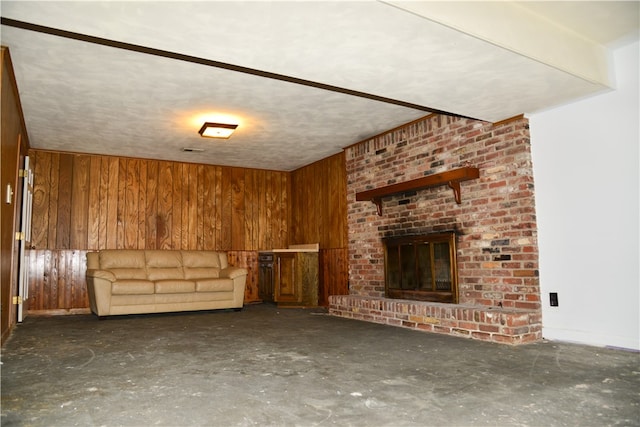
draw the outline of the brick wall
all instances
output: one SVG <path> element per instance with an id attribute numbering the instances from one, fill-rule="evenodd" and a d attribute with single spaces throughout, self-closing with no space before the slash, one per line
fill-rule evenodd
<path id="1" fill-rule="evenodd" d="M 529 139 L 528 120 L 521 118 L 496 124 L 455 117 L 432 115 L 346 149 L 349 244 L 349 263 L 350 297 L 336 298 L 330 308 L 333 314 L 355 317 L 378 316 L 376 321 L 421 329 L 433 329 L 434 324 L 443 324 L 443 319 L 432 319 L 430 307 L 439 307 L 443 304 L 410 302 L 407 311 L 421 312 L 428 321 L 424 324 L 409 322 L 403 324 L 394 311 L 385 309 L 386 316 L 381 317 L 378 309 L 371 310 L 372 301 L 384 301 L 384 260 L 383 237 L 454 230 L 457 234 L 459 286 L 459 307 L 475 308 L 479 314 L 471 317 L 485 320 L 488 310 L 501 310 L 504 315 L 518 317 L 519 328 L 506 330 L 506 326 L 517 321 L 506 319 L 497 331 L 490 322 L 469 322 L 455 318 L 455 310 L 444 310 L 451 327 L 436 332 L 456 333 L 471 336 L 491 325 L 490 331 L 479 338 L 505 342 L 523 342 L 540 339 L 540 298 L 538 282 L 538 256 L 533 181 Z M 463 166 L 479 167 L 481 178 L 461 183 L 462 204 L 456 204 L 452 190 L 446 185 L 383 199 L 383 215 L 378 217 L 374 203 L 355 201 L 356 192 L 386 186 Z M 527 313 L 527 325 L 520 325 L 523 313 Z"/>

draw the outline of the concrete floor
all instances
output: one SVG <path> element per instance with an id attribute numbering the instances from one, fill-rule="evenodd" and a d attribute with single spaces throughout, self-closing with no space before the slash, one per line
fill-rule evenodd
<path id="1" fill-rule="evenodd" d="M 640 425 L 640 353 L 550 342 L 514 347 L 486 343 L 333 317 L 320 310 L 278 309 L 272 305 L 249 305 L 241 312 L 225 311 L 122 317 L 99 320 L 93 316 L 30 317 L 16 329 L 2 350 L 1 404 L 1 426 L 327 426 L 565 426 Z"/>

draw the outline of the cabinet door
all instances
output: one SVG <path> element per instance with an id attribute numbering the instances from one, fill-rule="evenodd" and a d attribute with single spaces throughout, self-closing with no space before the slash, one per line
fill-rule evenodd
<path id="1" fill-rule="evenodd" d="M 273 265 L 270 263 L 261 263 L 259 266 L 259 298 L 266 302 L 274 302 L 274 292 Z"/>
<path id="2" fill-rule="evenodd" d="M 294 253 L 280 253 L 276 255 L 275 272 L 275 298 L 276 302 L 300 302 L 302 297 L 300 288 L 296 278 L 296 257 Z"/>

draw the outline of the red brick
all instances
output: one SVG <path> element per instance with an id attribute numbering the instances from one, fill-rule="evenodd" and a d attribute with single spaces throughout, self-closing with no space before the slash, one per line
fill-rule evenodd
<path id="1" fill-rule="evenodd" d="M 474 330 L 474 331 L 479 329 L 478 324 L 470 322 L 464 322 L 462 321 L 458 323 L 458 327 L 463 329 L 470 330 Z"/>
<path id="2" fill-rule="evenodd" d="M 461 232 L 458 243 L 460 303 L 479 305 L 478 311 L 443 310 L 423 305 L 409 307 L 408 313 L 454 321 L 451 317 L 457 315 L 462 322 L 472 322 L 477 316 L 484 317 L 486 306 L 502 304 L 505 309 L 519 307 L 540 311 L 539 280 L 537 276 L 538 252 L 536 241 L 535 207 L 531 173 L 521 174 L 531 168 L 527 119 L 521 118 L 495 127 L 491 124 L 462 118 L 434 115 L 346 149 L 349 234 L 350 294 L 384 298 L 383 251 L 380 230 L 391 230 L 395 236 L 409 231 L 435 231 L 455 228 Z M 451 190 L 444 186 L 417 192 L 408 205 L 397 205 L 398 197 L 384 202 L 384 216 L 377 217 L 373 204 L 354 202 L 356 192 L 378 187 L 390 180 L 399 182 L 421 176 L 429 168 L 436 172 L 457 167 L 465 162 L 481 168 L 480 179 L 462 183 L 462 205 L 455 204 Z M 494 240 L 510 240 L 509 244 L 500 246 L 500 254 L 511 254 L 511 261 L 498 265 L 482 251 L 482 245 L 476 245 L 486 234 L 495 234 Z M 400 305 L 380 303 L 384 317 L 406 312 Z M 505 193 L 504 187 L 517 187 L 515 194 Z M 441 327 L 437 332 L 452 333 Z M 491 339 L 491 333 L 478 339 Z M 518 286 L 518 290 L 509 290 L 508 286 Z M 376 151 L 383 149 L 384 153 L 376 155 Z M 346 300 L 341 306 L 350 307 Z M 422 328 L 431 329 L 430 323 Z M 372 311 L 375 304 L 367 306 Z M 483 294 L 492 295 L 484 299 Z M 417 321 L 415 328 L 421 329 Z"/>
<path id="3" fill-rule="evenodd" d="M 486 325 L 483 324 L 479 325 L 478 329 L 483 332 L 490 332 L 495 333 L 500 331 L 500 327 L 493 325 Z"/>

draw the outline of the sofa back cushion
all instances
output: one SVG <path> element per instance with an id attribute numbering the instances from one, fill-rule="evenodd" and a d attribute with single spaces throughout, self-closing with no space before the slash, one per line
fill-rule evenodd
<path id="1" fill-rule="evenodd" d="M 106 270 L 110 270 L 114 268 L 118 268 L 145 269 L 145 256 L 144 251 L 134 250 L 123 250 L 111 249 L 109 250 L 103 250 L 99 252 L 100 268 Z"/>
<path id="2" fill-rule="evenodd" d="M 220 258 L 220 253 L 215 251 L 182 251 L 182 257 L 184 269 L 184 277 L 189 280 L 211 278 L 218 278 L 221 267 Z"/>
<path id="3" fill-rule="evenodd" d="M 184 267 L 207 268 L 225 268 L 220 265 L 220 254 L 215 251 L 182 251 L 182 259 Z"/>
<path id="4" fill-rule="evenodd" d="M 100 269 L 111 271 L 115 275 L 116 279 L 146 279 L 145 260 L 144 251 L 134 250 L 102 250 L 99 254 Z"/>
<path id="5" fill-rule="evenodd" d="M 144 253 L 146 257 L 147 276 L 149 280 L 155 281 L 158 280 L 179 279 L 183 279 L 182 256 L 180 251 L 166 250 L 146 250 Z"/>

